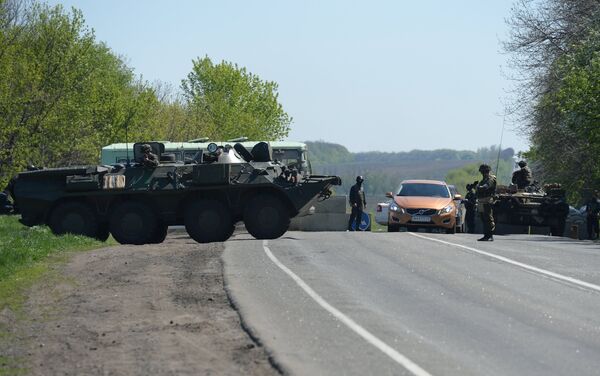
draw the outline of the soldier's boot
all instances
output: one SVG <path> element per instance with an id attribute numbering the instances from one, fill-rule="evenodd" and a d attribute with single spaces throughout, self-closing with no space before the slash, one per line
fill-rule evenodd
<path id="1" fill-rule="evenodd" d="M 477 240 L 479 241 L 494 241 L 493 236 L 494 235 L 485 235 L 481 238 Z"/>

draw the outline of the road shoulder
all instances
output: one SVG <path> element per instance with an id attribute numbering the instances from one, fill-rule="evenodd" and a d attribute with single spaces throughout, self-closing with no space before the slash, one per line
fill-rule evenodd
<path id="1" fill-rule="evenodd" d="M 11 371 L 26 366 L 29 374 L 38 375 L 68 375 L 89 374 L 93 375 L 202 374 L 276 374 L 263 347 L 254 342 L 242 328 L 238 314 L 233 308 L 224 289 L 221 256 L 223 248 L 222 244 L 200 245 L 182 235 L 171 235 L 162 245 L 120 246 L 75 254 L 68 263 L 55 265 L 53 274 L 62 276 L 45 278 L 31 290 L 24 311 L 26 319 L 12 319 L 10 338 L 0 339 L 0 351 L 5 357 L 18 360 L 20 367 L 11 366 Z M 9 371 L 7 367 L 0 367 L 0 375 Z"/>

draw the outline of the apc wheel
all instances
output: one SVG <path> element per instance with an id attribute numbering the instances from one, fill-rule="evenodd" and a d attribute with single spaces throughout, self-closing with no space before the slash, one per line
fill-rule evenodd
<path id="1" fill-rule="evenodd" d="M 392 225 L 388 224 L 387 231 L 390 232 L 399 232 L 400 228 L 400 226 L 396 225 Z"/>
<path id="2" fill-rule="evenodd" d="M 552 236 L 561 237 L 564 235 L 564 224 L 563 226 L 557 225 L 553 226 L 551 226 L 550 231 Z"/>
<path id="3" fill-rule="evenodd" d="M 109 224 L 110 231 L 116 241 L 122 244 L 133 244 L 138 245 L 151 243 L 158 225 L 158 221 L 153 211 L 146 205 L 142 203 L 134 201 L 121 203 L 113 212 Z"/>
<path id="4" fill-rule="evenodd" d="M 186 211 L 184 221 L 186 230 L 190 236 L 196 241 L 200 243 L 218 242 L 227 240 L 231 235 L 231 230 L 233 223 L 230 212 L 226 206 L 221 201 L 207 199 L 193 202 Z"/>
<path id="5" fill-rule="evenodd" d="M 235 224 L 232 224 L 231 226 L 226 233 L 224 239 L 221 241 L 225 241 L 229 239 L 233 234 L 235 230 Z"/>
<path id="6" fill-rule="evenodd" d="M 98 228 L 98 230 L 95 236 L 95 239 L 104 242 L 107 240 L 110 235 L 108 223 L 104 222 L 103 223 L 99 223 Z"/>
<path id="7" fill-rule="evenodd" d="M 92 210 L 85 204 L 78 202 L 67 202 L 58 205 L 52 212 L 49 219 L 49 226 L 54 234 L 60 235 L 68 233 L 87 236 L 92 238 L 97 236 L 98 230 L 98 222 L 96 217 Z"/>
<path id="8" fill-rule="evenodd" d="M 155 232 L 152 234 L 152 238 L 150 242 L 152 244 L 159 244 L 163 242 L 166 238 L 168 231 L 168 226 L 163 224 L 164 223 L 159 223 L 156 228 Z"/>
<path id="9" fill-rule="evenodd" d="M 243 217 L 246 228 L 251 235 L 257 239 L 273 239 L 278 238 L 284 234 L 288 229 L 290 224 L 290 216 L 286 206 L 280 199 L 272 195 L 266 194 L 253 196 L 248 202 L 245 208 Z"/>

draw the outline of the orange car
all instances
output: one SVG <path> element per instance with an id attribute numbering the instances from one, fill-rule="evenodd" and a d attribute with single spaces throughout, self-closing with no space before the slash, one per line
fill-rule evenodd
<path id="1" fill-rule="evenodd" d="M 389 204 L 388 232 L 398 232 L 401 227 L 406 227 L 407 229 L 428 228 L 437 228 L 445 230 L 448 233 L 455 233 L 456 229 L 457 207 L 455 201 L 461 199 L 460 195 L 452 195 L 446 183 L 442 181 L 424 180 L 405 180 L 401 184 L 397 194 L 388 191 L 386 196 L 395 200 Z"/>

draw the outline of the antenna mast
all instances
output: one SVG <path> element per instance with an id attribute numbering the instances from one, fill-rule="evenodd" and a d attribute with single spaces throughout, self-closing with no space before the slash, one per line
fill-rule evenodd
<path id="1" fill-rule="evenodd" d="M 502 128 L 500 142 L 498 152 L 496 167 L 495 175 L 498 176 L 499 165 L 500 155 L 502 150 L 503 136 L 505 128 L 506 111 L 505 114 L 503 116 Z"/>
<path id="2" fill-rule="evenodd" d="M 125 138 L 126 148 L 127 162 L 127 166 L 131 165 L 130 164 L 129 152 L 128 147 L 128 125 L 129 121 L 128 120 L 125 124 L 126 140 Z"/>

